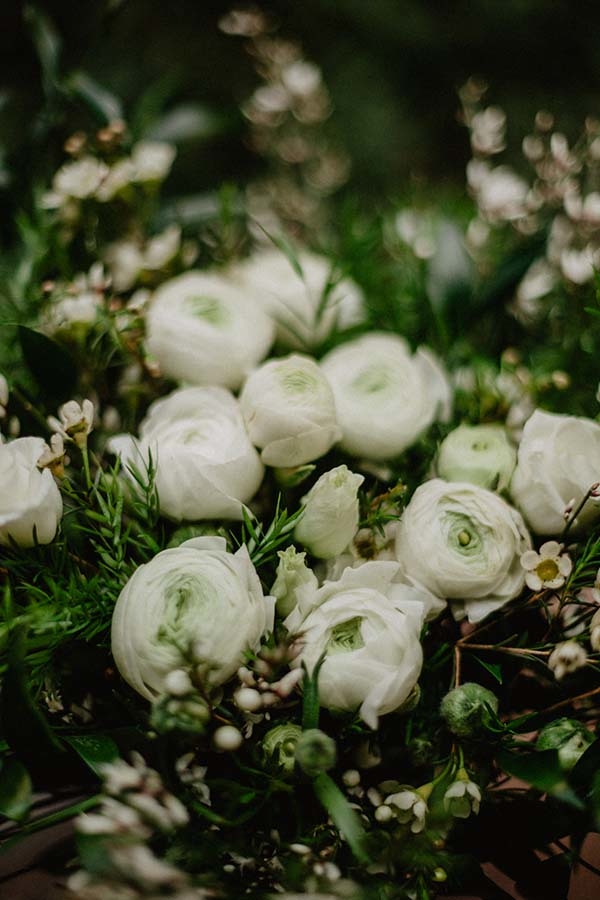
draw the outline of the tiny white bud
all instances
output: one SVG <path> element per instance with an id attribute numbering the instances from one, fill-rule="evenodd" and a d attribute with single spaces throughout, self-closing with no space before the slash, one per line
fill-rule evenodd
<path id="1" fill-rule="evenodd" d="M 213 742 L 216 749 L 223 752 L 231 752 L 239 749 L 243 741 L 243 737 L 240 731 L 235 726 L 225 725 L 218 728 L 213 735 Z"/>
<path id="2" fill-rule="evenodd" d="M 383 803 L 383 799 L 381 793 L 376 789 L 372 787 L 368 789 L 367 794 L 367 799 L 371 802 L 373 806 L 378 807 Z"/>
<path id="3" fill-rule="evenodd" d="M 164 681 L 165 692 L 176 697 L 186 696 L 193 688 L 191 680 L 188 673 L 182 669 L 176 669 L 168 673 Z"/>
<path id="4" fill-rule="evenodd" d="M 263 704 L 262 698 L 259 692 L 252 688 L 248 687 L 242 687 L 234 693 L 234 701 L 239 709 L 249 712 L 254 712 L 261 708 Z"/>
<path id="5" fill-rule="evenodd" d="M 356 769 L 351 769 L 343 773 L 342 778 L 343 783 L 348 787 L 355 787 L 359 785 L 360 781 L 360 774 Z"/>
<path id="6" fill-rule="evenodd" d="M 297 843 L 292 843 L 289 848 L 292 852 L 298 855 L 302 856 L 310 854 L 311 848 L 305 844 Z"/>
<path id="7" fill-rule="evenodd" d="M 380 823 L 385 823 L 390 821 L 394 816 L 393 812 L 390 806 L 386 805 L 381 805 L 375 809 L 374 815 L 376 820 Z"/>

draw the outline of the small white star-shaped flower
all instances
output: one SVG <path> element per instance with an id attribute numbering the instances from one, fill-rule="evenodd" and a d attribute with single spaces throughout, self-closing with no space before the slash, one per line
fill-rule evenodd
<path id="1" fill-rule="evenodd" d="M 561 587 L 572 570 L 572 562 L 569 556 L 563 552 L 563 546 L 556 541 L 548 541 L 540 547 L 539 553 L 533 550 L 529 550 L 522 554 L 520 558 L 521 565 L 526 571 L 525 582 L 531 590 L 538 591 L 544 588 L 551 589 L 557 589 Z"/>

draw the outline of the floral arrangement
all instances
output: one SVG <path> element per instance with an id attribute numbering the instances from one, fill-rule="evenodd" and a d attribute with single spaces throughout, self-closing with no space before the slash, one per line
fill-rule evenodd
<path id="1" fill-rule="evenodd" d="M 79 860 L 68 887 L 79 898 L 276 896 L 422 898 L 482 883 L 482 861 L 510 866 L 494 838 L 499 822 L 511 821 L 530 841 L 514 857 L 537 875 L 535 851 L 570 835 L 574 861 L 586 834 L 599 828 L 600 432 L 592 383 L 598 341 L 594 283 L 597 260 L 597 126 L 589 121 L 583 141 L 572 150 L 543 113 L 523 146 L 534 181 L 489 160 L 505 148 L 505 117 L 497 107 L 482 108 L 483 87 L 471 81 L 461 94 L 474 154 L 468 168 L 470 221 L 414 206 L 334 225 L 332 194 L 348 177 L 348 159 L 322 136 L 331 108 L 320 72 L 298 49 L 267 32 L 259 13 L 232 13 L 222 29 L 245 38 L 264 81 L 243 108 L 268 173 L 233 204 L 225 192 L 201 229 L 164 216 L 159 191 L 177 157 L 174 143 L 133 137 L 123 121 L 108 116 L 100 128 L 68 137 L 65 160 L 40 193 L 5 281 L 0 390 L 0 580 L 4 608 L 0 634 L 2 749 L 0 812 L 16 823 L 13 840 L 49 824 L 29 812 L 34 786 L 86 785 L 87 797 L 50 818 L 75 816 Z"/>

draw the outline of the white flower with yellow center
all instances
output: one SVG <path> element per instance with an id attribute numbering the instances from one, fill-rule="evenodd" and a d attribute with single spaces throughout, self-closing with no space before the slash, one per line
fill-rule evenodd
<path id="1" fill-rule="evenodd" d="M 386 797 L 385 804 L 391 807 L 395 817 L 401 824 L 410 825 L 410 831 L 416 834 L 423 831 L 428 810 L 427 802 L 427 791 L 416 790 L 411 787 L 407 787 Z"/>
<path id="2" fill-rule="evenodd" d="M 547 541 L 540 548 L 539 553 L 530 549 L 521 555 L 521 565 L 526 570 L 525 580 L 528 587 L 535 591 L 539 591 L 543 589 L 557 589 L 563 586 L 572 569 L 572 562 L 569 556 L 563 553 L 563 546 L 556 541 Z"/>

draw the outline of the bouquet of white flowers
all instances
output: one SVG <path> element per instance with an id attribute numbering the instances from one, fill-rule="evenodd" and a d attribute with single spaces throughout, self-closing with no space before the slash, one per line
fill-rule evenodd
<path id="1" fill-rule="evenodd" d="M 68 144 L 71 154 L 38 204 L 49 250 L 29 265 L 13 264 L 22 284 L 0 350 L 0 448 L 1 726 L 0 811 L 22 836 L 48 823 L 29 814 L 35 790 L 77 784 L 86 798 L 59 815 L 75 814 L 81 867 L 68 884 L 81 899 L 151 897 L 433 897 L 443 884 L 472 886 L 480 862 L 499 859 L 494 825 L 509 818 L 537 849 L 571 833 L 573 853 L 600 821 L 598 710 L 600 647 L 600 427 L 586 382 L 571 387 L 562 369 L 535 355 L 526 321 L 519 346 L 479 341 L 472 324 L 487 321 L 495 232 L 515 228 L 515 254 L 545 213 L 552 220 L 543 270 L 568 281 L 569 303 L 588 303 L 596 235 L 589 236 L 587 262 L 572 257 L 593 203 L 572 187 L 559 196 L 573 222 L 570 242 L 554 253 L 559 214 L 544 207 L 540 184 L 552 178 L 540 160 L 568 152 L 556 139 L 527 151 L 539 169 L 535 186 L 487 159 L 502 148 L 500 112 L 477 110 L 473 84 L 463 97 L 475 154 L 468 175 L 478 212 L 463 242 L 460 227 L 437 214 L 395 210 L 371 222 L 381 253 L 369 262 L 340 237 L 336 254 L 290 239 L 281 195 L 272 202 L 277 231 L 256 228 L 250 191 L 237 214 L 235 242 L 215 214 L 206 233 L 149 213 L 177 154 L 171 143 L 132 139 L 122 121 Z M 288 49 L 244 110 L 256 129 L 284 129 L 285 114 L 328 99 L 318 70 Z M 516 284 L 512 312 L 523 321 L 536 261 Z M 535 293 L 535 320 L 554 314 L 543 307 L 546 284 Z M 506 774 L 520 778 L 519 790 L 498 790 Z M 600 341 L 590 312 L 588 354 Z"/>

